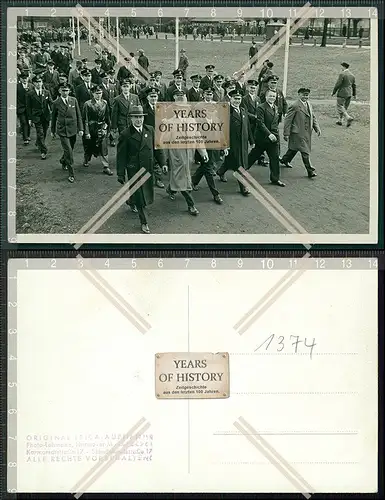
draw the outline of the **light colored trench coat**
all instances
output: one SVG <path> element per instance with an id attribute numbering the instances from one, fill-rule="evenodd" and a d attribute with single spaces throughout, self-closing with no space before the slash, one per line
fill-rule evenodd
<path id="1" fill-rule="evenodd" d="M 311 138 L 313 129 L 317 134 L 320 130 L 318 122 L 314 114 L 311 103 L 309 101 L 310 114 L 307 108 L 307 105 L 300 100 L 296 100 L 289 108 L 284 120 L 284 126 L 283 135 L 289 137 L 288 144 L 289 149 L 310 154 L 311 150 Z"/>

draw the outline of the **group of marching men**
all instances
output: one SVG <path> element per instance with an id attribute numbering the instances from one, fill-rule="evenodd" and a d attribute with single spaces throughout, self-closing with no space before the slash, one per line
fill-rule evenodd
<path id="1" fill-rule="evenodd" d="M 308 100 L 310 89 L 300 88 L 298 101 L 289 109 L 284 95 L 277 87 L 278 79 L 273 70 L 273 63 L 266 59 L 257 79 L 244 80 L 244 72 L 236 73 L 230 78 L 215 72 L 215 65 L 209 64 L 205 67 L 206 73 L 203 77 L 197 74 L 190 77 L 191 85 L 187 84 L 185 72 L 179 68 L 173 72 L 173 79 L 168 85 L 162 79 L 162 71 L 150 72 L 144 83 L 132 66 L 132 58 L 126 58 L 127 65 L 121 66 L 115 76 L 115 58 L 105 50 L 90 71 L 86 59 L 76 61 L 73 70 L 69 51 L 62 47 L 50 51 L 50 59 L 45 54 L 49 52 L 43 46 L 33 58 L 22 49 L 18 63 L 17 110 L 24 146 L 29 144 L 32 123 L 36 131 L 36 145 L 43 161 L 47 158 L 46 136 L 49 129 L 53 138 L 59 137 L 63 152 L 60 162 L 70 184 L 75 181 L 73 150 L 78 136 L 82 138 L 84 153 L 83 167 L 89 167 L 92 157 L 99 157 L 105 174 L 109 176 L 114 175 L 108 157 L 108 146 L 115 147 L 117 142 L 116 169 L 119 183 L 123 184 L 144 167 L 152 176 L 134 192 L 127 203 L 134 213 L 138 213 L 142 232 L 150 233 L 144 208 L 154 200 L 154 186 L 165 188 L 162 177 L 168 173 L 169 181 L 166 191 L 172 201 L 179 191 L 186 200 L 189 213 L 195 216 L 199 213 L 191 195 L 204 176 L 216 204 L 224 203 L 215 180 L 227 182 L 225 173 L 229 170 L 248 169 L 255 163 L 270 167 L 270 183 L 282 187 L 286 186 L 280 179 L 280 164 L 292 169 L 290 162 L 299 150 L 310 179 L 317 175 L 310 162 L 310 147 L 303 148 L 304 138 L 292 133 L 292 125 L 301 125 L 309 136 L 313 128 L 320 136 L 320 129 Z M 207 149 L 177 149 L 161 150 L 155 149 L 155 103 L 164 102 L 228 102 L 230 107 L 230 148 L 220 151 Z M 287 153 L 280 158 L 278 125 L 285 116 L 284 139 L 290 141 Z M 241 195 L 247 196 L 251 193 L 243 183 L 238 182 Z M 192 176 L 190 168 L 195 162 L 199 166 Z M 145 54 L 139 51 L 139 57 Z"/>

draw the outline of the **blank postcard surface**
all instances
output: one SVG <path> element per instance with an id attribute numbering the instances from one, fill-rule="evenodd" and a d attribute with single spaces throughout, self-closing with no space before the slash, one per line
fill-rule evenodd
<path id="1" fill-rule="evenodd" d="M 106 269 L 90 261 L 87 270 L 72 268 L 54 270 L 42 264 L 41 269 L 25 269 L 14 259 L 10 264 L 17 279 L 17 379 L 17 412 L 13 424 L 17 439 L 17 470 L 9 487 L 25 492 L 168 492 L 300 492 L 307 494 L 322 492 L 377 492 L 377 273 L 369 270 L 307 270 L 285 287 L 278 288 L 290 270 L 230 270 L 154 269 Z"/>

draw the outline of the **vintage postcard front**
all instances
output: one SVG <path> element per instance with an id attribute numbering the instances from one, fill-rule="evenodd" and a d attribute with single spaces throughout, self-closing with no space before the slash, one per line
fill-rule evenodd
<path id="1" fill-rule="evenodd" d="M 291 244 L 379 244 L 380 189 L 379 176 L 379 71 L 379 13 L 375 5 L 333 6 L 311 4 L 251 7 L 240 4 L 228 7 L 210 5 L 194 6 L 187 0 L 183 6 L 125 6 L 68 4 L 63 6 L 11 5 L 7 9 L 7 77 L 3 95 L 7 95 L 7 235 L 9 243 L 44 244 Z"/>
<path id="2" fill-rule="evenodd" d="M 8 490 L 36 493 L 57 492 L 89 493 L 94 492 L 249 492 L 302 493 L 375 492 L 377 488 L 377 306 L 377 261 L 373 259 L 112 259 L 16 259 L 9 262 L 8 385 Z"/>

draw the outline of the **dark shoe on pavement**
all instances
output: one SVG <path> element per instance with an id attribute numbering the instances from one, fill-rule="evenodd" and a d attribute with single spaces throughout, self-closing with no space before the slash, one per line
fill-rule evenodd
<path id="1" fill-rule="evenodd" d="M 218 173 L 220 181 L 223 182 L 227 182 L 227 180 L 225 176 L 226 175 L 219 175 Z"/>
<path id="2" fill-rule="evenodd" d="M 214 195 L 214 199 L 215 203 L 219 204 L 223 204 L 223 200 L 220 195 L 216 195 L 215 197 Z"/>
<path id="3" fill-rule="evenodd" d="M 136 206 L 134 205 L 130 205 L 130 208 L 133 213 L 138 213 L 138 210 Z"/>
<path id="4" fill-rule="evenodd" d="M 282 181 L 278 180 L 279 181 L 271 181 L 271 184 L 276 185 L 281 187 L 285 187 L 285 185 Z"/>
<path id="5" fill-rule="evenodd" d="M 149 234 L 150 232 L 150 230 L 147 224 L 142 224 L 141 227 L 142 232 L 146 234 Z"/>
<path id="6" fill-rule="evenodd" d="M 83 164 L 84 167 L 88 168 L 90 165 L 90 163 L 86 161 L 84 161 Z"/>
<path id="7" fill-rule="evenodd" d="M 199 212 L 195 206 L 191 206 L 193 207 L 188 207 L 188 210 L 190 214 L 195 216 L 199 214 Z"/>
<path id="8" fill-rule="evenodd" d="M 169 196 L 170 200 L 173 200 L 173 202 L 176 198 L 174 193 L 172 192 L 171 191 L 169 187 L 168 188 L 167 186 L 166 191 Z"/>
<path id="9" fill-rule="evenodd" d="M 111 147 L 115 147 L 116 145 L 115 141 L 111 141 L 110 144 Z"/>
<path id="10" fill-rule="evenodd" d="M 46 153 L 42 153 L 41 155 L 41 159 L 44 160 L 47 158 L 47 154 Z"/>
<path id="11" fill-rule="evenodd" d="M 73 175 L 69 175 L 68 180 L 70 183 L 73 183 L 74 181 L 75 180 Z"/>
<path id="12" fill-rule="evenodd" d="M 318 176 L 316 175 L 318 174 L 314 171 L 310 172 L 308 172 L 308 177 L 311 178 Z"/>
<path id="13" fill-rule="evenodd" d="M 24 142 L 24 145 L 28 145 L 29 143 L 28 139 L 27 141 L 26 139 Z"/>
<path id="14" fill-rule="evenodd" d="M 354 119 L 352 117 L 347 120 L 347 124 L 346 127 L 350 127 Z"/>
<path id="15" fill-rule="evenodd" d="M 342 121 L 338 120 L 336 123 L 337 125 L 342 126 Z"/>
<path id="16" fill-rule="evenodd" d="M 157 179 L 155 182 L 156 186 L 160 188 L 164 188 L 165 186 L 163 182 L 161 180 Z"/>
<path id="17" fill-rule="evenodd" d="M 103 168 L 103 173 L 106 175 L 112 176 L 113 174 L 112 170 L 111 169 L 107 167 L 108 168 Z"/>
<path id="18" fill-rule="evenodd" d="M 282 157 L 279 157 L 279 162 L 287 168 L 293 168 L 292 164 L 283 161 Z"/>
<path id="19" fill-rule="evenodd" d="M 246 188 L 242 190 L 241 193 L 243 196 L 249 196 L 251 194 L 249 190 Z"/>
<path id="20" fill-rule="evenodd" d="M 198 185 L 193 185 L 192 188 L 194 191 L 198 191 L 199 189 Z"/>

